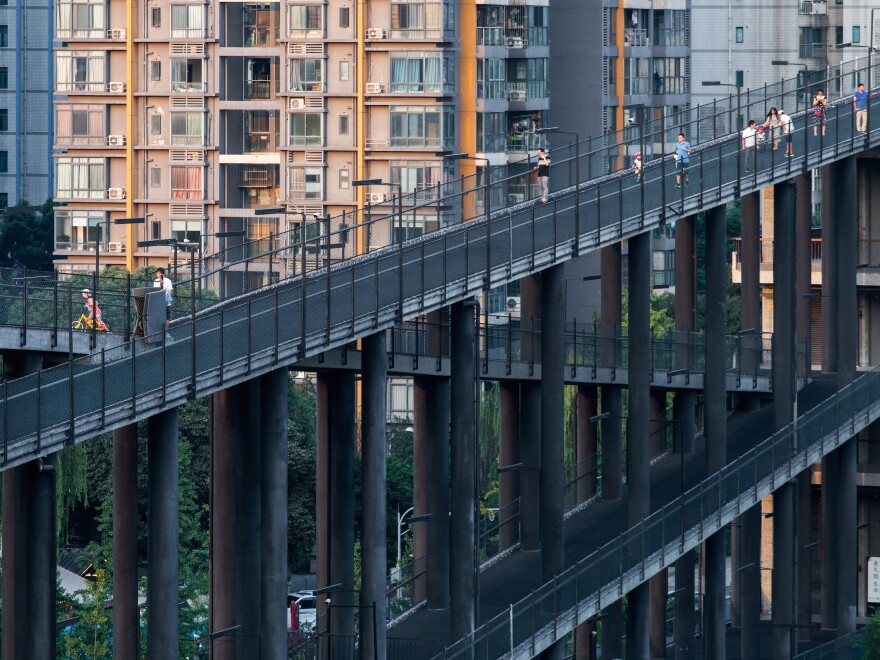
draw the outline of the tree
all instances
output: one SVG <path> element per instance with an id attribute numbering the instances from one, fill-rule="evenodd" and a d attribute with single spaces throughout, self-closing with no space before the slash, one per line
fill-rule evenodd
<path id="1" fill-rule="evenodd" d="M 288 392 L 288 561 L 294 570 L 307 569 L 315 542 L 316 482 L 315 466 L 316 432 L 316 394 L 314 385 L 310 379 L 290 384 Z"/>
<path id="2" fill-rule="evenodd" d="M 99 568 L 96 572 L 96 580 L 87 582 L 86 589 L 78 591 L 75 595 L 79 598 L 67 600 L 72 604 L 72 615 L 80 618 L 63 637 L 65 657 L 74 660 L 95 660 L 110 656 L 112 633 L 112 610 L 104 608 L 104 603 L 112 597 L 112 580 L 103 569 Z"/>
<path id="3" fill-rule="evenodd" d="M 863 632 L 859 643 L 864 653 L 863 660 L 880 660 L 880 609 L 877 609 L 869 620 Z"/>
<path id="4" fill-rule="evenodd" d="M 12 267 L 25 267 L 31 270 L 49 272 L 53 270 L 52 254 L 54 247 L 53 235 L 54 225 L 54 208 L 51 200 L 47 200 L 41 207 L 39 215 L 32 210 L 8 212 L 0 225 L 0 265 Z M 18 206 L 25 207 L 30 206 L 26 200 L 20 200 Z"/>

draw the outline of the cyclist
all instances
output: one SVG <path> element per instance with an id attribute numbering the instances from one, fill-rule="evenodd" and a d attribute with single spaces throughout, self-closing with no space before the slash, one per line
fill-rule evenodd
<path id="1" fill-rule="evenodd" d="M 105 331 L 109 331 L 109 327 L 103 322 L 101 309 L 96 302 L 90 290 L 86 288 L 82 290 L 82 295 L 85 301 L 85 306 L 87 320 L 89 321 L 89 325 L 95 324 L 98 330 Z"/>

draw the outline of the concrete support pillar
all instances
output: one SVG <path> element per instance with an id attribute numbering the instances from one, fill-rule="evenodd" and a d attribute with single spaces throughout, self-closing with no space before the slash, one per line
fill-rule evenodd
<path id="1" fill-rule="evenodd" d="M 450 606 L 450 561 L 449 550 L 450 520 L 449 461 L 450 439 L 450 379 L 438 377 L 430 382 L 427 427 L 430 440 L 427 452 L 428 464 L 430 468 L 427 478 L 427 513 L 433 518 L 426 523 L 428 548 L 427 565 L 427 596 L 429 609 L 442 609 Z"/>
<path id="2" fill-rule="evenodd" d="M 236 552 L 236 562 L 242 557 L 262 557 L 262 521 L 261 500 L 262 456 L 260 439 L 262 434 L 261 403 L 261 383 L 259 379 L 252 379 L 244 384 L 244 416 L 245 432 L 234 438 L 236 515 L 234 519 Z M 244 633 L 234 636 L 237 657 L 259 657 L 259 638 L 255 635 L 261 631 L 261 583 L 259 573 L 255 576 L 244 570 L 235 570 L 235 594 L 236 624 L 241 625 Z"/>
<path id="3" fill-rule="evenodd" d="M 601 273 L 601 320 L 600 331 L 603 336 L 601 362 L 602 367 L 615 368 L 620 364 L 620 348 L 615 338 L 619 336 L 622 317 L 622 306 L 621 247 L 619 243 L 602 249 L 600 253 Z M 603 498 L 610 501 L 622 498 L 623 463 L 622 458 L 623 445 L 622 392 L 620 387 L 612 385 L 603 385 L 602 390 L 602 412 L 610 415 L 602 422 L 601 435 Z"/>
<path id="4" fill-rule="evenodd" d="M 261 445 L 262 473 L 261 516 L 262 536 L 260 657 L 264 660 L 274 660 L 287 657 L 287 614 L 277 603 L 286 602 L 288 565 L 288 398 L 289 378 L 286 366 L 271 372 L 261 377 Z"/>
<path id="5" fill-rule="evenodd" d="M 323 598 L 318 600 L 318 630 L 333 635 L 350 636 L 354 634 L 354 511 L 354 494 L 351 486 L 354 481 L 354 463 L 356 439 L 355 380 L 353 372 L 318 372 L 317 382 L 316 518 L 317 584 L 319 588 L 341 583 L 343 590 L 332 595 L 333 608 L 328 608 Z"/>
<path id="6" fill-rule="evenodd" d="M 575 629 L 573 655 L 574 660 L 597 660 L 596 645 L 596 624 L 594 620 L 590 620 L 580 625 Z"/>
<path id="7" fill-rule="evenodd" d="M 795 333 L 798 353 L 796 357 L 797 373 L 798 378 L 807 378 L 810 374 L 812 361 L 811 348 L 811 299 L 807 297 L 811 294 L 812 258 L 812 197 L 810 176 L 804 174 L 795 177 L 796 199 L 796 239 L 796 326 Z"/>
<path id="8" fill-rule="evenodd" d="M 759 503 L 740 516 L 739 553 L 741 566 L 737 567 L 737 573 L 732 577 L 739 582 L 739 601 L 741 612 L 740 620 L 741 626 L 741 660 L 753 660 L 760 657 L 759 630 L 761 587 L 760 583 L 761 517 L 761 508 Z"/>
<path id="9" fill-rule="evenodd" d="M 503 467 L 514 465 L 520 462 L 519 449 L 519 383 L 515 381 L 500 381 L 500 400 L 499 423 L 500 449 L 499 465 Z M 499 546 L 502 551 L 511 548 L 518 540 L 516 521 L 518 518 L 515 503 L 519 496 L 519 473 L 515 471 L 507 471 L 499 474 L 499 525 Z"/>
<path id="10" fill-rule="evenodd" d="M 579 385 L 577 390 L 576 405 L 576 440 L 577 476 L 576 493 L 578 502 L 584 502 L 596 493 L 597 479 L 597 466 L 596 453 L 598 448 L 597 439 L 597 425 L 589 421 L 591 417 L 596 416 L 598 411 L 598 395 L 596 386 Z"/>
<path id="11" fill-rule="evenodd" d="M 714 474 L 726 464 L 726 354 L 726 207 L 720 206 L 712 209 L 706 214 L 706 337 L 705 402 L 706 475 Z M 704 656 L 721 659 L 726 658 L 725 628 L 726 567 L 725 534 L 724 529 L 707 540 L 704 546 L 706 581 L 704 607 Z"/>
<path id="12" fill-rule="evenodd" d="M 796 537 L 796 568 L 797 572 L 796 605 L 797 638 L 799 643 L 798 653 L 807 649 L 799 645 L 810 641 L 812 620 L 811 613 L 812 589 L 812 574 L 811 529 L 813 516 L 812 505 L 812 467 L 800 473 L 796 480 L 797 502 L 796 506 L 797 514 Z"/>
<path id="13" fill-rule="evenodd" d="M 837 186 L 847 186 L 846 182 L 837 180 L 837 168 L 832 166 L 821 167 L 822 187 L 822 285 L 821 289 L 822 361 L 822 373 L 836 373 L 838 366 L 838 318 L 839 312 L 837 295 L 838 293 L 839 262 L 838 245 L 838 204 L 846 204 L 841 189 Z"/>
<path id="14" fill-rule="evenodd" d="M 674 305 L 675 327 L 676 331 L 693 332 L 696 328 L 696 253 L 694 223 L 694 216 L 688 216 L 677 220 L 675 227 L 675 292 Z M 679 368 L 685 368 L 682 363 Z"/>
<path id="15" fill-rule="evenodd" d="M 835 222 L 838 234 L 837 289 L 838 312 L 837 319 L 838 354 L 837 359 L 838 389 L 850 383 L 855 378 L 858 350 L 856 267 L 858 260 L 857 176 L 856 157 L 850 157 L 833 164 L 835 184 L 838 188 L 835 192 Z M 857 545 L 857 438 L 853 437 L 838 449 L 838 513 L 837 518 L 838 559 L 837 630 L 839 636 L 855 632 L 857 600 L 858 560 Z"/>
<path id="16" fill-rule="evenodd" d="M 451 637 L 458 640 L 473 631 L 476 618 L 476 600 L 477 578 L 475 526 L 475 415 L 476 363 L 474 353 L 475 302 L 470 300 L 452 305 L 451 334 L 452 347 L 451 356 L 451 479 L 450 564 L 455 569 L 450 571 L 451 623 Z"/>
<path id="17" fill-rule="evenodd" d="M 3 613 L 2 656 L 12 658 L 28 656 L 28 586 L 27 582 L 28 570 L 28 535 L 29 519 L 27 503 L 28 499 L 28 487 L 29 465 L 24 465 L 4 470 L 2 477 L 3 496 L 2 501 L 2 563 Z"/>
<path id="18" fill-rule="evenodd" d="M 667 573 L 663 571 L 650 579 L 649 584 L 650 612 L 650 627 L 649 632 L 650 656 L 651 660 L 665 660 L 666 656 L 666 601 L 668 588 Z"/>
<path id="19" fill-rule="evenodd" d="M 539 382 L 528 381 L 520 384 L 520 460 L 525 468 L 519 474 L 520 500 L 521 550 L 526 551 L 536 551 L 540 549 L 541 524 L 540 519 L 541 414 L 541 386 Z M 540 274 L 521 279 L 522 323 L 522 354 L 525 361 L 540 362 L 541 343 L 536 320 L 542 316 L 541 295 L 542 291 Z"/>
<path id="20" fill-rule="evenodd" d="M 795 189 L 793 183 L 787 182 L 774 186 L 774 305 L 773 378 L 775 428 L 779 430 L 791 422 L 794 416 L 795 392 L 795 283 Z M 791 658 L 792 644 L 792 624 L 794 620 L 794 597 L 795 491 L 793 481 L 777 490 L 773 497 L 773 563 L 772 586 L 773 658 Z"/>
<path id="21" fill-rule="evenodd" d="M 652 389 L 650 392 L 650 440 L 649 445 L 651 458 L 655 457 L 666 451 L 666 440 L 668 431 L 668 427 L 666 411 L 666 390 Z"/>
<path id="22" fill-rule="evenodd" d="M 148 564 L 147 589 L 147 606 L 151 615 L 147 629 L 147 660 L 172 660 L 179 657 L 179 512 L 178 489 L 179 480 L 178 467 L 178 409 L 174 409 L 151 416 L 148 420 L 148 510 L 147 558 Z"/>
<path id="23" fill-rule="evenodd" d="M 649 454 L 650 430 L 650 331 L 649 320 L 652 264 L 651 257 L 651 235 L 647 233 L 629 239 L 629 311 L 629 413 L 627 421 L 627 477 L 628 523 L 631 527 L 645 518 L 650 512 L 650 458 Z M 627 637 L 628 641 L 627 656 L 632 659 L 642 659 L 649 656 L 649 585 L 643 584 L 630 593 L 628 599 Z"/>
<path id="24" fill-rule="evenodd" d="M 741 338 L 743 372 L 749 374 L 756 373 L 760 361 L 759 340 L 761 328 L 760 269 L 760 193 L 755 192 L 741 197 L 741 237 L 740 258 L 742 278 L 741 283 L 741 329 L 753 331 L 749 334 L 743 334 Z"/>
<path id="25" fill-rule="evenodd" d="M 413 516 L 426 516 L 428 512 L 428 450 L 430 441 L 428 433 L 428 409 L 430 398 L 430 379 L 422 376 L 414 376 L 413 382 Z M 413 557 L 415 562 L 426 561 L 430 549 L 427 541 L 428 527 L 425 523 L 411 526 L 413 542 Z M 426 573 L 414 579 L 414 601 L 418 603 L 427 599 L 427 568 Z"/>
<path id="26" fill-rule="evenodd" d="M 690 551 L 681 556 L 674 564 L 675 572 L 674 629 L 674 656 L 676 660 L 691 660 L 694 656 L 695 639 L 694 635 L 695 625 L 694 615 L 695 571 L 696 555 L 695 551 Z"/>
<path id="27" fill-rule="evenodd" d="M 137 424 L 130 424 L 113 431 L 113 652 L 115 656 L 138 658 L 139 620 L 137 584 L 138 550 L 138 531 L 137 527 L 138 513 L 137 497 L 138 493 L 138 447 Z"/>
<path id="28" fill-rule="evenodd" d="M 384 332 L 365 337 L 362 341 L 362 422 L 361 431 L 362 449 L 362 526 L 361 566 L 362 574 L 359 608 L 359 632 L 361 659 L 379 660 L 386 657 L 386 600 L 385 596 L 386 582 L 386 418 L 387 411 L 386 398 L 387 360 Z"/>
<path id="29" fill-rule="evenodd" d="M 56 577 L 57 555 L 56 512 L 56 488 L 55 453 L 28 464 L 31 475 L 31 516 L 28 571 L 29 595 L 29 616 L 30 652 L 28 657 L 36 659 L 54 659 L 56 655 L 56 610 L 57 592 Z"/>
<path id="30" fill-rule="evenodd" d="M 617 601 L 612 604 L 603 610 L 605 617 L 602 622 L 602 658 L 618 659 L 623 657 L 623 626 L 622 601 Z"/>

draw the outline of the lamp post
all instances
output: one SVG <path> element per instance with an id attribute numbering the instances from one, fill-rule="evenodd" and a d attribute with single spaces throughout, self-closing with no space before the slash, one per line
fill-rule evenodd
<path id="1" fill-rule="evenodd" d="M 869 46 L 854 44 L 850 42 L 841 43 L 836 46 L 839 49 L 855 48 L 868 50 L 868 64 L 867 68 L 868 90 L 868 97 L 866 121 L 867 125 L 866 132 L 866 139 L 869 139 L 870 133 L 871 106 L 870 99 L 872 88 L 872 55 L 875 49 L 875 35 L 880 37 L 880 26 L 875 27 L 875 19 L 874 14 L 877 8 L 871 9 L 871 41 Z"/>
<path id="2" fill-rule="evenodd" d="M 409 508 L 401 514 L 400 514 L 398 505 L 397 520 L 397 569 L 399 572 L 402 555 L 402 526 L 407 515 L 411 513 L 414 509 L 414 507 Z"/>
<path id="3" fill-rule="evenodd" d="M 576 235 L 573 248 L 572 256 L 578 256 L 579 252 L 580 224 L 580 140 L 578 132 L 562 129 L 559 127 L 547 127 L 545 128 L 538 128 L 535 132 L 539 134 L 556 133 L 571 135 L 575 137 L 575 176 L 576 180 L 575 185 L 575 231 Z"/>

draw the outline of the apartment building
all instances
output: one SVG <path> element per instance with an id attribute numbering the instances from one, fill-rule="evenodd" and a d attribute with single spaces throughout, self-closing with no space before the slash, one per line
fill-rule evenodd
<path id="1" fill-rule="evenodd" d="M 51 85 L 53 66 L 51 58 L 53 21 L 52 4 L 49 0 L 1 0 L 0 5 L 0 210 L 26 199 L 31 205 L 40 205 L 51 196 L 53 175 L 51 152 L 53 118 Z"/>
<path id="2" fill-rule="evenodd" d="M 241 239 L 216 234 L 241 231 L 249 239 L 269 237 L 308 217 L 307 236 L 323 229 L 319 219 L 370 204 L 391 211 L 392 195 L 418 192 L 426 203 L 437 195 L 437 184 L 476 171 L 477 161 L 449 161 L 443 156 L 463 151 L 498 165 L 533 154 L 538 143 L 533 132 L 548 108 L 548 0 L 530 0 L 515 7 L 453 0 L 308 0 L 264 2 L 117 0 L 57 0 L 55 23 L 55 104 L 58 127 L 54 141 L 57 211 L 56 250 L 75 268 L 90 269 L 97 243 L 103 263 L 135 266 L 168 263 L 174 246 L 138 246 L 138 242 L 172 240 L 201 248 L 195 253 L 206 258 Z M 443 208 L 409 218 L 407 236 L 416 235 L 455 213 Z M 354 187 L 354 180 L 377 177 L 395 186 Z M 117 224 L 122 218 L 138 218 L 134 224 Z M 371 236 L 371 244 L 395 238 Z"/>

